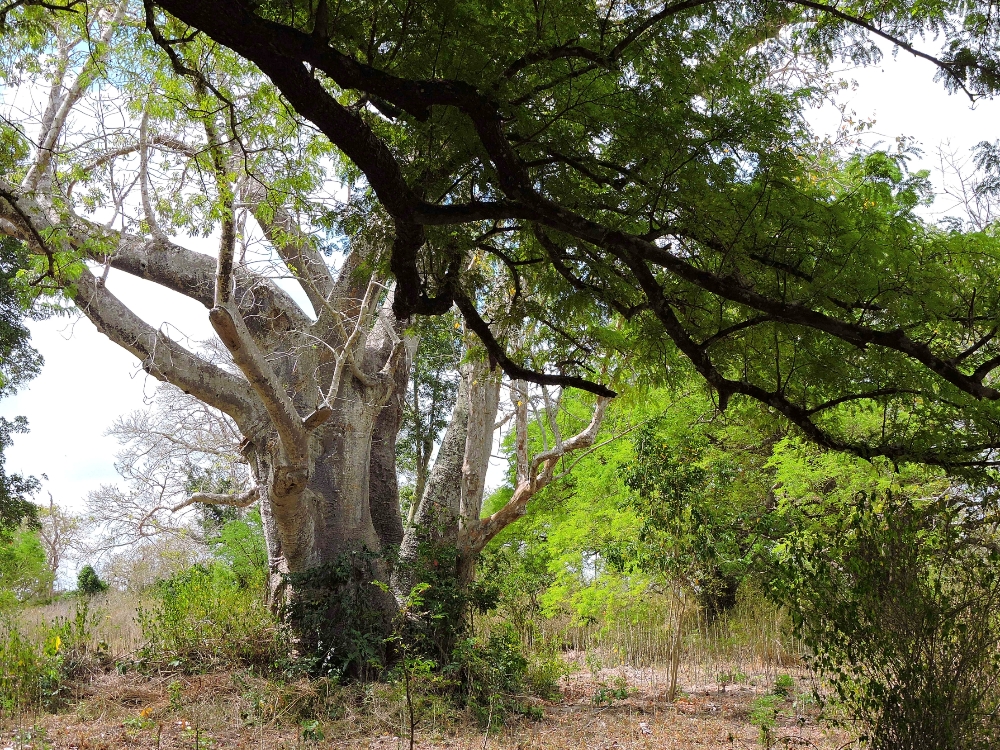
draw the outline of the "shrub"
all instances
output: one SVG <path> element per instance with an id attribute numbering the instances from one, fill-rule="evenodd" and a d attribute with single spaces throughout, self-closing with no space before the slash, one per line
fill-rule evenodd
<path id="1" fill-rule="evenodd" d="M 67 695 L 66 679 L 75 675 L 88 661 L 92 619 L 88 604 L 84 602 L 77 607 L 72 618 L 54 620 L 42 629 L 40 636 L 30 640 L 10 617 L 0 617 L 0 713 L 13 713 L 25 707 L 57 708 Z"/>
<path id="2" fill-rule="evenodd" d="M 771 747 L 773 740 L 773 731 L 777 723 L 778 709 L 782 697 L 772 694 L 758 697 L 751 702 L 749 709 L 749 722 L 760 729 L 760 743 L 767 748 Z"/>
<path id="3" fill-rule="evenodd" d="M 475 637 L 460 640 L 453 654 L 453 660 L 446 671 L 455 674 L 466 704 L 473 709 L 480 721 L 488 725 L 502 724 L 508 715 L 516 713 L 531 715 L 535 714 L 522 698 L 529 664 L 522 652 L 520 639 L 511 626 L 491 633 L 486 640 Z"/>
<path id="4" fill-rule="evenodd" d="M 787 674 L 779 674 L 776 679 L 773 690 L 773 693 L 786 698 L 792 695 L 795 686 L 795 682 L 791 675 Z"/>
<path id="5" fill-rule="evenodd" d="M 94 568 L 88 564 L 81 568 L 77 577 L 77 588 L 80 593 L 89 596 L 104 592 L 108 589 L 108 584 L 100 579 Z"/>
<path id="6" fill-rule="evenodd" d="M 931 499 L 912 499 L 898 492 L 858 493 L 855 506 L 832 520 L 834 527 L 825 533 L 794 536 L 782 552 L 776 591 L 792 612 L 797 629 L 812 650 L 812 662 L 828 678 L 873 750 L 971 750 L 993 746 L 1000 726 L 1000 549 L 995 542 L 999 525 L 979 502 L 967 504 L 953 491 Z"/>
<path id="7" fill-rule="evenodd" d="M 213 554 L 226 563 L 242 586 L 249 587 L 254 581 L 259 582 L 266 581 L 266 574 L 268 557 L 259 510 L 254 509 L 243 519 L 228 520 L 220 529 L 217 536 L 211 540 Z"/>
<path id="8" fill-rule="evenodd" d="M 153 587 L 151 604 L 139 608 L 137 618 L 146 643 L 140 652 L 140 666 L 164 666 L 189 672 L 204 672 L 213 668 L 243 666 L 270 669 L 286 658 L 290 645 L 284 629 L 278 620 L 268 609 L 259 593 L 262 586 L 241 587 L 232 572 L 222 565 L 197 565 Z"/>

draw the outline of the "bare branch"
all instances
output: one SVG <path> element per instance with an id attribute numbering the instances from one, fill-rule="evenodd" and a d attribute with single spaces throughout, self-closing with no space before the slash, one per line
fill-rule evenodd
<path id="1" fill-rule="evenodd" d="M 240 508 L 250 507 L 260 499 L 260 487 L 254 487 L 248 491 L 240 494 L 200 493 L 195 493 L 184 501 L 172 507 L 171 511 L 176 512 L 195 504 L 217 505 Z"/>
<path id="2" fill-rule="evenodd" d="M 114 15 L 107 25 L 97 47 L 99 53 L 88 58 L 69 90 L 59 100 L 59 104 L 53 114 L 51 122 L 45 132 L 40 134 L 36 160 L 29 169 L 22 185 L 29 190 L 37 189 L 42 178 L 48 169 L 55 151 L 56 145 L 71 111 L 93 81 L 96 72 L 109 50 L 108 43 L 121 22 L 128 5 L 127 0 L 121 0 Z"/>

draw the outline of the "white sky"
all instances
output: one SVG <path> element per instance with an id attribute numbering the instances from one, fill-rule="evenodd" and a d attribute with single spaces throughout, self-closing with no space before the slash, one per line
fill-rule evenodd
<path id="1" fill-rule="evenodd" d="M 18 437 L 6 454 L 8 471 L 48 476 L 43 489 L 51 492 L 58 503 L 80 510 L 87 493 L 102 484 L 118 481 L 113 466 L 117 443 L 103 434 L 117 417 L 143 406 L 156 388 L 156 381 L 145 376 L 132 356 L 106 339 L 85 319 L 57 319 L 31 324 L 34 344 L 47 360 L 41 375 L 14 397 L 0 401 L 0 415 L 27 415 L 32 432 Z M 964 97 L 947 94 L 940 83 L 934 82 L 932 65 L 901 54 L 897 60 L 889 56 L 878 66 L 844 75 L 859 82 L 859 88 L 843 97 L 860 118 L 876 118 L 873 140 L 891 141 L 898 135 L 912 136 L 925 149 L 924 164 L 937 178 L 936 148 L 945 141 L 962 153 L 981 141 L 999 139 L 1000 102 L 982 102 L 973 107 Z M 112 270 L 108 280 L 109 287 L 154 327 L 169 321 L 174 336 L 182 334 L 199 341 L 211 336 L 206 310 L 191 300 Z M 816 113 L 814 122 L 819 129 L 833 129 L 840 121 L 833 110 Z M 201 250 L 198 242 L 187 242 L 188 246 Z"/>

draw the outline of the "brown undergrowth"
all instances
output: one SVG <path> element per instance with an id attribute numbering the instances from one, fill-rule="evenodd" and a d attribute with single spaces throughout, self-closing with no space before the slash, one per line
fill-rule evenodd
<path id="1" fill-rule="evenodd" d="M 379 682 L 342 687 L 326 681 L 277 682 L 260 679 L 244 671 L 227 671 L 195 676 L 95 673 L 71 686 L 74 697 L 59 714 L 19 714 L 0 725 L 0 750 L 145 748 L 203 750 L 229 748 L 337 748 L 365 750 L 409 750 L 405 700 L 397 686 Z M 776 682 L 765 672 L 747 675 L 734 668 L 706 682 L 703 668 L 687 664 L 682 667 L 679 696 L 670 704 L 664 698 L 665 672 L 628 667 L 588 668 L 586 653 L 567 653 L 569 669 L 560 680 L 558 695 L 549 700 L 529 699 L 536 716 L 510 718 L 502 729 L 485 730 L 473 715 L 444 700 L 425 700 L 419 711 L 415 745 L 421 749 L 518 750 L 545 748 L 572 750 L 648 750 L 655 748 L 758 748 L 764 746 L 834 749 L 845 747 L 851 736 L 826 724 L 811 696 L 815 686 L 804 669 L 792 669 Z"/>

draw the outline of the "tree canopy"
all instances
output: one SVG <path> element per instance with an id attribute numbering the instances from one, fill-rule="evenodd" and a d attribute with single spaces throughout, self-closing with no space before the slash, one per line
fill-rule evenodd
<path id="1" fill-rule="evenodd" d="M 996 335 L 995 240 L 990 232 L 962 234 L 928 226 L 913 211 L 926 197 L 920 175 L 908 174 L 900 154 L 873 152 L 846 157 L 817 148 L 800 115 L 817 88 L 816 70 L 839 54 L 866 62 L 879 54 L 874 42 L 887 40 L 926 59 L 947 86 L 974 95 L 990 94 L 996 80 L 990 16 L 978 3 L 827 4 L 812 2 L 503 2 L 265 2 L 164 0 L 144 3 L 146 30 L 175 72 L 197 81 L 232 122 L 235 137 L 260 127 L 260 105 L 232 86 L 230 50 L 256 66 L 278 89 L 274 106 L 288 106 L 335 145 L 343 175 L 384 221 L 397 315 L 445 313 L 455 305 L 506 373 L 541 383 L 579 386 L 607 396 L 616 379 L 588 354 L 601 342 L 635 353 L 630 368 L 661 382 L 677 367 L 694 368 L 711 387 L 723 407 L 734 395 L 762 402 L 822 445 L 856 453 L 958 466 L 991 464 L 1000 436 L 994 375 L 1000 356 Z M 552 343 L 532 354 L 513 334 L 526 318 L 544 320 Z M 945 41 L 934 55 L 916 48 L 927 33 Z M 844 420 L 845 408 L 868 415 L 866 428 Z"/>

